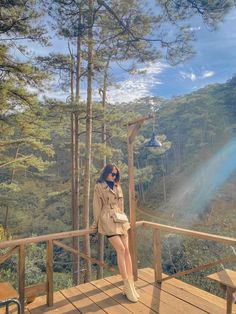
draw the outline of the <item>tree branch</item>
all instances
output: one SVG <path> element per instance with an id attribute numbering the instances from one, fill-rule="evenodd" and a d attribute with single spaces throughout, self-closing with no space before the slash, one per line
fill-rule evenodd
<path id="1" fill-rule="evenodd" d="M 13 160 L 6 163 L 4 163 L 0 164 L 0 168 L 2 168 L 10 164 L 18 162 L 23 161 L 32 157 L 34 155 L 30 155 L 28 156 L 16 159 Z"/>

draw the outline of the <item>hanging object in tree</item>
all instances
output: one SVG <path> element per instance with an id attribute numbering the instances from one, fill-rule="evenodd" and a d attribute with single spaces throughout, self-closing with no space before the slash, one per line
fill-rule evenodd
<path id="1" fill-rule="evenodd" d="M 153 130 L 151 138 L 147 143 L 145 146 L 151 148 L 155 148 L 162 147 L 162 146 L 161 142 L 157 140 L 155 133 L 155 113 L 153 116 Z"/>
<path id="2" fill-rule="evenodd" d="M 151 138 L 146 145 L 146 147 L 157 147 L 155 148 L 159 147 L 163 147 L 162 146 L 161 142 L 156 139 L 155 132 L 153 131 Z"/>

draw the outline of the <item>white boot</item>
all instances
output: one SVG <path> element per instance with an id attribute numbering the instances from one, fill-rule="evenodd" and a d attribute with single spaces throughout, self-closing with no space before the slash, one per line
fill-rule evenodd
<path id="1" fill-rule="evenodd" d="M 133 294 L 137 297 L 135 298 L 140 298 L 140 296 L 137 292 L 135 287 L 133 277 L 127 279 L 129 280 L 132 290 L 133 290 Z M 123 291 L 123 295 L 125 295 L 124 289 Z"/>
<path id="2" fill-rule="evenodd" d="M 135 287 L 133 277 L 129 278 L 129 280 L 131 284 L 133 291 L 136 297 L 136 298 L 140 298 L 140 296 L 137 292 Z"/>
<path id="3" fill-rule="evenodd" d="M 127 299 L 132 302 L 138 302 L 138 300 L 133 291 L 131 283 L 129 280 L 130 279 L 126 279 L 125 281 L 124 279 L 124 283 L 123 294 L 126 295 Z"/>

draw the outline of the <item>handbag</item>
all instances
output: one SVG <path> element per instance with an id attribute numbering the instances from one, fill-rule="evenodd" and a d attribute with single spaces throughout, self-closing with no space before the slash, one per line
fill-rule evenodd
<path id="1" fill-rule="evenodd" d="M 124 213 L 114 212 L 113 217 L 114 222 L 117 223 L 123 223 L 128 222 L 128 218 L 126 214 Z"/>

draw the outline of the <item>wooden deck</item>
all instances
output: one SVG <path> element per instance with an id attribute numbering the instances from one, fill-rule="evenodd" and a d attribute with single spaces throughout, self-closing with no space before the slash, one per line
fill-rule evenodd
<path id="1" fill-rule="evenodd" d="M 138 280 L 135 284 L 140 295 L 140 299 L 138 303 L 131 303 L 121 294 L 122 284 L 120 276 L 113 276 L 103 279 L 80 285 L 54 293 L 54 306 L 49 308 L 45 305 L 46 301 L 45 296 L 36 298 L 35 301 L 27 306 L 25 313 L 39 314 L 44 313 L 65 313 L 69 314 L 76 313 L 82 313 L 87 314 L 94 313 L 103 314 L 107 313 L 112 314 L 126 314 L 130 313 L 151 314 L 157 313 L 166 314 L 200 314 L 204 313 L 221 314 L 226 313 L 226 301 L 218 297 L 176 279 L 171 279 L 162 283 L 160 287 L 154 285 L 154 272 L 152 268 L 139 269 Z M 232 313 L 236 313 L 235 305 Z"/>

